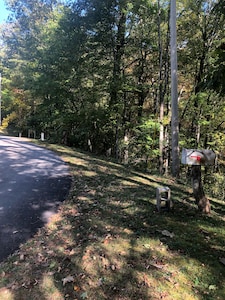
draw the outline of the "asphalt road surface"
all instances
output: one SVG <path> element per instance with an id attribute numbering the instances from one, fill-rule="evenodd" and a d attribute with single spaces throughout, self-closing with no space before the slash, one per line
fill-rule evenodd
<path id="1" fill-rule="evenodd" d="M 56 212 L 59 205 L 67 196 L 71 185 L 71 179 L 68 166 L 55 154 L 52 152 L 28 142 L 25 139 L 5 136 L 0 136 L 0 261 L 2 261 L 9 255 L 19 248 L 19 245 L 31 237 L 38 229 L 48 222 L 50 217 Z"/>

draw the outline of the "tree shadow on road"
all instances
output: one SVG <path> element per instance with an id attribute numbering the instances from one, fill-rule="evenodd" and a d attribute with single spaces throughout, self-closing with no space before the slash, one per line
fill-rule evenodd
<path id="1" fill-rule="evenodd" d="M 54 213 L 56 213 L 58 207 L 67 196 L 71 185 L 71 178 L 67 167 L 63 161 L 52 152 L 16 138 L 6 137 L 1 136 L 0 151 L 0 167 L 1 171 L 0 182 L 0 252 L 0 262 L 19 248 L 19 245 L 27 240 L 37 232 L 39 228 L 43 227 Z"/>

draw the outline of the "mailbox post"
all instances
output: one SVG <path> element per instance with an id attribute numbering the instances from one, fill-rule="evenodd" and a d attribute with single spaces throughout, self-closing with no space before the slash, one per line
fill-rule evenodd
<path id="1" fill-rule="evenodd" d="M 182 164 L 190 165 L 191 167 L 191 174 L 192 180 L 193 194 L 197 203 L 199 210 L 205 213 L 210 213 L 210 205 L 209 201 L 205 195 L 203 188 L 201 177 L 201 166 L 204 165 L 206 166 L 210 165 L 214 165 L 216 156 L 214 151 L 206 149 L 202 150 L 194 149 L 183 149 L 182 152 L 182 158 L 181 160 Z"/>

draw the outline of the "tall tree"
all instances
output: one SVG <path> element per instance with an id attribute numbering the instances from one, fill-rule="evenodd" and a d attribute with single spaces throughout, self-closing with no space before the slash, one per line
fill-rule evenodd
<path id="1" fill-rule="evenodd" d="M 172 147 L 172 172 L 173 176 L 178 177 L 179 175 L 179 127 L 178 104 L 178 93 L 177 88 L 178 90 L 177 79 L 177 42 L 176 19 L 176 0 L 171 0 L 171 8 L 170 6 L 171 13 L 170 17 L 171 39 L 171 106 L 172 110 L 171 125 Z"/>

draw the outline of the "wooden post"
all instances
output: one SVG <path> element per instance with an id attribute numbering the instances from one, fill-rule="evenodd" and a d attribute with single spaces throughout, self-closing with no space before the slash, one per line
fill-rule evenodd
<path id="1" fill-rule="evenodd" d="M 44 134 L 45 133 L 41 132 L 41 141 L 44 141 Z"/>
<path id="2" fill-rule="evenodd" d="M 192 165 L 191 176 L 192 174 L 192 179 L 193 193 L 196 203 L 197 204 L 200 211 L 207 214 L 210 213 L 210 203 L 206 196 L 205 195 L 203 188 L 201 174 L 201 165 Z"/>

